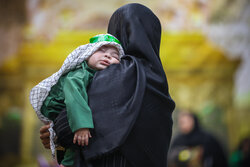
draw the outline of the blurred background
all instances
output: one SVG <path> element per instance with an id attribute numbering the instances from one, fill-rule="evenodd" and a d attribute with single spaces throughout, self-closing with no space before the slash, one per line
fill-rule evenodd
<path id="1" fill-rule="evenodd" d="M 168 80 L 170 93 L 176 104 L 176 109 L 173 115 L 174 121 L 174 136 L 178 133 L 177 122 L 177 113 L 182 110 L 189 110 L 197 114 L 202 127 L 214 135 L 222 145 L 229 160 L 231 155 L 238 147 L 240 142 L 250 135 L 250 128 L 249 123 L 250 111 L 250 2 L 246 0 L 141 0 L 134 1 L 128 0 L 6 0 L 0 0 L 0 137 L 0 166 L 7 167 L 36 167 L 43 163 L 53 163 L 49 150 L 45 150 L 40 142 L 39 135 L 39 129 L 42 125 L 36 116 L 29 102 L 29 91 L 42 80 L 58 70 L 68 54 L 78 46 L 87 43 L 89 38 L 93 35 L 106 32 L 109 19 L 114 11 L 121 6 L 128 3 L 137 2 L 148 6 L 160 19 L 162 26 L 161 58 Z"/>

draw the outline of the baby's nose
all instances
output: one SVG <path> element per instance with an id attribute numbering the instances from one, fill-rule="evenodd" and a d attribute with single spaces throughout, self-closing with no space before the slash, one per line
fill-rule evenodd
<path id="1" fill-rule="evenodd" d="M 111 56 L 109 54 L 105 54 L 105 57 L 109 59 L 111 59 Z"/>

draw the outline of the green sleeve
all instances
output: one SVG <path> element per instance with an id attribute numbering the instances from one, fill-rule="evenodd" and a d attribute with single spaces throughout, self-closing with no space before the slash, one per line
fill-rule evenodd
<path id="1" fill-rule="evenodd" d="M 42 106 L 41 108 L 41 112 L 43 115 L 51 120 L 54 120 L 57 116 L 62 110 L 64 108 L 65 108 L 64 100 L 64 96 L 62 90 L 62 86 L 61 86 L 63 82 L 63 78 L 62 78 L 60 79 L 59 79 L 58 83 L 52 87 L 50 92 L 49 93 L 49 94 L 44 101 Z"/>
<path id="2" fill-rule="evenodd" d="M 86 88 L 89 82 L 89 76 L 85 69 L 84 71 L 79 71 L 73 75 L 70 75 L 65 78 L 63 89 L 65 97 L 65 102 L 67 110 L 67 114 L 70 127 L 73 133 L 74 132 L 81 128 L 93 128 L 94 126 L 93 124 L 92 113 L 88 105 L 88 99 L 87 92 Z"/>
<path id="3" fill-rule="evenodd" d="M 63 160 L 62 160 L 61 164 L 63 164 L 65 166 L 72 166 L 74 164 L 75 154 L 75 150 L 73 150 L 69 148 L 67 149 L 66 149 Z"/>

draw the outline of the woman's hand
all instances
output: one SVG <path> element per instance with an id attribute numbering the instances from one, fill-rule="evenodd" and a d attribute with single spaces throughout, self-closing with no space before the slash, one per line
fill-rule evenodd
<path id="1" fill-rule="evenodd" d="M 78 130 L 75 132 L 75 133 L 73 141 L 74 145 L 75 143 L 79 143 L 77 144 L 83 146 L 85 145 L 88 145 L 89 141 L 90 140 L 88 139 L 92 137 L 90 133 L 88 128 L 82 128 Z"/>
<path id="2" fill-rule="evenodd" d="M 43 125 L 40 129 L 40 138 L 43 145 L 46 149 L 50 149 L 50 134 L 48 128 L 49 130 L 50 126 L 49 124 L 47 125 Z"/>

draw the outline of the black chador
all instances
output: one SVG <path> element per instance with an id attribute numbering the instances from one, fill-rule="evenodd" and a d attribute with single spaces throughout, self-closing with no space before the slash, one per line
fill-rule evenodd
<path id="1" fill-rule="evenodd" d="M 168 150 L 172 132 L 172 120 L 171 115 L 176 105 L 169 95 L 167 80 L 159 56 L 159 52 L 161 37 L 161 26 L 159 20 L 150 9 L 142 5 L 133 3 L 124 6 L 118 9 L 112 16 L 109 23 L 108 32 L 118 38 L 121 43 L 126 55 L 122 59 L 120 64 L 112 65 L 102 71 L 97 72 L 93 79 L 88 91 L 89 99 L 89 104 L 93 114 L 94 128 L 89 145 L 80 151 L 83 160 L 83 156 L 93 167 L 115 167 L 124 166 L 143 167 L 147 166 L 154 167 L 162 167 L 166 166 Z M 60 140 L 66 136 L 58 136 Z M 77 162 L 81 163 L 78 156 Z"/>

